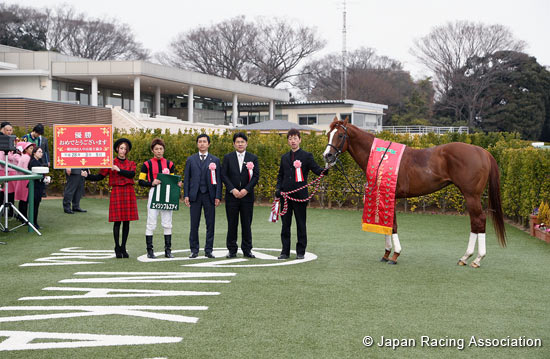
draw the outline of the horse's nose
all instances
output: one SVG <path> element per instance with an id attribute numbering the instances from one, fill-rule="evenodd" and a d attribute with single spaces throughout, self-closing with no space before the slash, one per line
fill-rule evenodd
<path id="1" fill-rule="evenodd" d="M 332 158 L 334 157 L 332 153 L 328 152 L 330 153 L 325 154 L 325 159 L 327 162 L 331 162 Z"/>

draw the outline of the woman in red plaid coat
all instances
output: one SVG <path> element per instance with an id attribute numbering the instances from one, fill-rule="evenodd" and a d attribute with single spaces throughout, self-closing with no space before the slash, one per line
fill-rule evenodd
<path id="1" fill-rule="evenodd" d="M 136 168 L 135 162 L 128 160 L 127 155 L 132 147 L 131 141 L 125 138 L 119 138 L 114 145 L 114 149 L 117 154 L 111 169 L 103 169 L 96 175 L 88 174 L 87 179 L 93 181 L 100 181 L 109 175 L 109 186 L 112 188 L 110 196 L 109 213 L 109 222 L 114 222 L 113 231 L 115 246 L 114 250 L 117 258 L 128 258 L 129 255 L 126 249 L 126 244 L 129 232 L 129 222 L 139 220 L 136 199 L 134 188 L 134 179 Z M 123 225 L 122 234 L 122 244 L 120 244 L 119 239 L 121 221 Z"/>

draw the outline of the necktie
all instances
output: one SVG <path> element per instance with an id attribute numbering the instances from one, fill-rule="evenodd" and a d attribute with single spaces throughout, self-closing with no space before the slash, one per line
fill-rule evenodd
<path id="1" fill-rule="evenodd" d="M 239 170 L 241 172 L 242 172 L 243 162 L 244 160 L 243 155 L 244 154 L 240 153 L 238 154 Z"/>
<path id="2" fill-rule="evenodd" d="M 202 163 L 205 159 L 205 155 L 201 154 L 200 157 Z"/>

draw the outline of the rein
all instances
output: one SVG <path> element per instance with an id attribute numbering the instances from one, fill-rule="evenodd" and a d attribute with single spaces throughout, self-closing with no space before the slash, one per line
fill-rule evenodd
<path id="1" fill-rule="evenodd" d="M 285 192 L 281 192 L 281 196 L 285 199 L 283 208 L 281 212 L 279 213 L 281 216 L 285 215 L 288 209 L 288 202 L 289 200 L 297 202 L 306 202 L 310 200 L 314 195 L 318 191 L 321 180 L 326 174 L 327 168 L 325 168 L 317 178 L 309 183 L 301 187 L 291 191 Z M 291 197 L 289 195 L 297 192 L 313 185 L 315 185 L 313 192 L 305 199 L 299 199 Z M 278 199 L 276 199 L 274 203 L 275 204 Z"/>

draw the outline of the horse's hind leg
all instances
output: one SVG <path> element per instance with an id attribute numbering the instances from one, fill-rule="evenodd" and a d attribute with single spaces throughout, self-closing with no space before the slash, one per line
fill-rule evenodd
<path id="1" fill-rule="evenodd" d="M 458 265 L 466 265 L 466 260 L 471 257 L 474 252 L 476 241 L 478 242 L 478 255 L 474 261 L 470 265 L 471 267 L 476 268 L 480 267 L 480 262 L 486 256 L 485 236 L 486 216 L 482 209 L 480 199 L 477 197 L 465 197 L 470 217 L 471 227 L 471 231 L 468 246 L 465 255 L 458 261 Z"/>
<path id="2" fill-rule="evenodd" d="M 461 266 L 465 266 L 467 265 L 467 261 L 473 254 L 475 249 L 475 245 L 477 240 L 478 235 L 475 233 L 471 232 L 467 249 L 464 255 L 459 260 L 457 264 Z"/>

